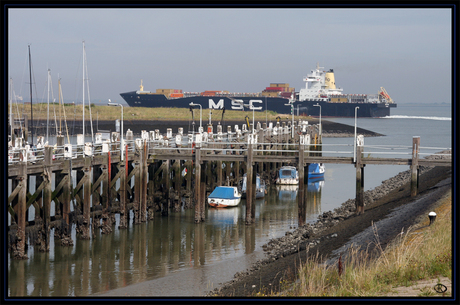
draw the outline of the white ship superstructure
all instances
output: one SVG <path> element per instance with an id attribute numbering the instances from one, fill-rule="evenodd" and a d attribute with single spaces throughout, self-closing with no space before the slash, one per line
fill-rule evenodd
<path id="1" fill-rule="evenodd" d="M 311 73 L 306 76 L 303 80 L 307 83 L 305 87 L 299 91 L 299 101 L 312 100 L 327 101 L 330 96 L 337 95 L 342 95 L 342 89 L 336 88 L 335 83 L 335 79 L 333 70 L 331 69 L 328 71 L 323 71 L 324 67 L 320 67 L 319 67 L 318 63 L 315 70 L 311 70 Z"/>

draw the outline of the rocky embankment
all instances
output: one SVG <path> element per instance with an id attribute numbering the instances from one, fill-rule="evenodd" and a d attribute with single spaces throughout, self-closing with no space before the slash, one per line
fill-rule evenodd
<path id="1" fill-rule="evenodd" d="M 285 236 L 270 240 L 267 244 L 263 245 L 263 249 L 267 254 L 265 258 L 257 262 L 248 270 L 235 274 L 235 279 L 209 293 L 209 295 L 244 295 L 248 291 L 247 284 L 255 273 L 260 274 L 255 277 L 262 277 L 262 270 L 265 269 L 264 273 L 264 277 L 280 278 L 275 272 L 279 273 L 283 273 L 283 269 L 290 268 L 290 264 L 286 262 L 289 257 L 294 257 L 291 254 L 297 253 L 306 249 L 315 248 L 319 251 L 328 251 L 332 250 L 331 246 L 322 245 L 334 240 L 336 245 L 344 244 L 347 240 L 343 235 L 343 230 L 347 230 L 349 236 L 359 233 L 359 230 L 363 230 L 369 226 L 362 223 L 370 223 L 384 217 L 394 206 L 387 207 L 377 216 L 371 216 L 372 212 L 363 213 L 363 219 L 359 219 L 361 216 L 355 216 L 355 199 L 349 199 L 338 208 L 323 213 L 318 216 L 318 220 L 312 224 L 306 224 L 292 231 L 285 232 Z M 401 193 L 406 186 L 406 190 L 411 178 L 409 169 L 389 179 L 383 181 L 381 185 L 364 193 L 364 203 L 365 207 L 374 206 L 373 203 L 388 197 L 395 201 L 402 200 L 399 196 L 392 197 L 390 194 Z M 430 177 L 433 174 L 445 173 L 449 172 L 444 169 L 440 169 L 435 173 L 430 172 L 434 167 L 420 167 L 420 178 L 427 172 Z M 433 155 L 426 158 L 434 159 L 445 158 L 451 158 L 446 156 Z M 353 222 L 342 226 L 341 223 L 351 219 L 359 222 Z M 440 152 L 441 154 L 451 153 L 451 150 Z M 326 256 L 331 253 L 318 253 Z M 268 270 L 272 268 L 271 274 Z M 429 181 L 432 177 L 426 179 Z"/>

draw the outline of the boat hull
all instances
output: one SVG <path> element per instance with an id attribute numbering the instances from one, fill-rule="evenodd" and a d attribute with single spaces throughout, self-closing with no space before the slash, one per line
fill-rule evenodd
<path id="1" fill-rule="evenodd" d="M 211 198 L 213 199 L 208 198 L 208 205 L 212 207 L 218 208 L 222 208 L 233 207 L 238 206 L 241 200 L 241 197 L 237 199 L 227 199 Z"/>
<path id="2" fill-rule="evenodd" d="M 244 108 L 242 104 L 248 105 L 256 111 L 263 111 L 267 110 L 282 114 L 291 114 L 291 107 L 287 105 L 289 101 L 287 98 L 277 97 L 243 96 L 202 96 L 198 95 L 179 98 L 167 98 L 164 94 L 144 93 L 137 93 L 135 90 L 130 92 L 122 93 L 120 95 L 130 107 L 151 107 L 155 108 L 164 107 L 190 108 L 190 103 L 199 104 L 204 109 L 212 109 L 241 110 L 252 111 Z M 294 103 L 294 113 L 297 115 L 302 115 L 318 117 L 321 109 L 321 116 L 326 117 L 355 117 L 355 107 L 359 107 L 357 114 L 358 117 L 384 117 L 390 115 L 390 109 L 396 107 L 396 104 L 374 103 L 337 103 L 321 100 L 308 100 L 302 101 L 296 100 Z M 314 106 L 318 104 L 322 107 Z"/>
<path id="3" fill-rule="evenodd" d="M 238 191 L 236 187 L 231 187 L 219 186 L 209 195 L 207 200 L 209 206 L 221 208 L 222 207 L 231 207 L 239 205 L 241 199 L 241 195 Z"/>

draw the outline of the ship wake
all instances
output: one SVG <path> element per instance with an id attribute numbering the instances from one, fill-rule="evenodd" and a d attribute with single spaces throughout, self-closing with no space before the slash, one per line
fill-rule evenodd
<path id="1" fill-rule="evenodd" d="M 387 116 L 382 118 L 391 119 L 419 119 L 434 120 L 447 121 L 451 121 L 451 118 L 449 117 L 445 117 L 427 116 L 417 116 L 399 115 L 390 115 L 392 116 Z"/>

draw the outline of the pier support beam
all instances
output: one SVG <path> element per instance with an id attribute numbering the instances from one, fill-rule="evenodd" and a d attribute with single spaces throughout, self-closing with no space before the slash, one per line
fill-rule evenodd
<path id="1" fill-rule="evenodd" d="M 306 212 L 307 196 L 306 192 L 308 191 L 308 168 L 309 164 L 307 163 L 305 166 L 305 151 L 306 143 L 306 138 L 309 143 L 309 135 L 300 135 L 299 148 L 299 159 L 298 166 L 299 182 L 298 205 L 298 225 L 299 227 L 304 225 L 306 220 Z"/>
<path id="2" fill-rule="evenodd" d="M 92 163 L 91 165 L 92 158 L 85 156 L 85 164 L 83 168 L 84 175 L 83 178 L 84 179 L 83 186 L 83 197 L 82 204 L 83 218 L 83 222 L 81 226 L 81 239 L 90 239 L 90 220 L 91 198 L 91 177 Z"/>
<path id="3" fill-rule="evenodd" d="M 194 159 L 195 165 L 195 214 L 195 223 L 197 223 L 201 222 L 201 200 L 202 202 L 201 193 L 201 157 L 200 159 L 201 154 L 200 147 L 196 147 L 195 152 L 195 161 Z"/>
<path id="4" fill-rule="evenodd" d="M 142 151 L 143 151 L 142 147 L 139 147 L 137 142 L 136 141 L 134 159 L 133 163 L 134 169 L 133 167 L 134 175 L 134 194 L 133 198 L 134 198 L 132 207 L 133 207 L 134 220 L 134 224 L 137 224 L 141 222 L 140 219 L 140 206 L 141 184 L 141 169 Z"/>
<path id="5" fill-rule="evenodd" d="M 141 161 L 141 188 L 140 193 L 141 191 L 140 202 L 140 221 L 142 222 L 146 222 L 147 220 L 147 193 L 148 175 L 147 152 L 147 142 L 144 138 L 143 142 Z"/>
<path id="6" fill-rule="evenodd" d="M 124 161 L 121 161 L 118 167 L 120 173 L 121 171 L 120 180 L 119 194 L 120 210 L 120 218 L 119 229 L 126 229 L 128 226 L 128 222 L 127 217 L 128 219 L 127 198 L 126 189 L 127 185 L 126 181 L 127 175 L 127 169 L 124 163 Z"/>
<path id="7" fill-rule="evenodd" d="M 246 225 L 250 225 L 253 221 L 256 216 L 252 214 L 255 209 L 253 207 L 254 204 L 253 199 L 255 197 L 253 193 L 255 192 L 254 188 L 254 184 L 252 183 L 254 174 L 253 157 L 253 146 L 252 137 L 250 137 L 248 144 L 246 168 L 247 168 L 247 178 L 246 201 Z"/>
<path id="8" fill-rule="evenodd" d="M 102 216 L 101 214 L 102 221 L 102 225 L 101 234 L 107 234 L 112 232 L 112 224 L 110 220 L 111 202 L 110 197 L 111 199 L 111 191 L 110 187 L 111 177 L 111 154 L 109 150 L 105 158 L 105 165 L 101 166 L 101 168 L 103 171 L 104 178 L 102 182 Z"/>
<path id="9" fill-rule="evenodd" d="M 64 161 L 64 167 L 62 171 L 61 170 L 62 179 L 64 183 L 62 187 L 62 193 L 60 201 L 62 206 L 62 216 L 60 232 L 60 238 L 62 246 L 72 246 L 73 242 L 71 238 L 70 208 L 71 196 L 71 172 L 72 170 L 71 165 L 71 161 L 72 160 L 68 159 Z"/>
<path id="10" fill-rule="evenodd" d="M 43 196 L 43 224 L 42 228 L 39 233 L 40 237 L 38 238 L 42 241 L 38 251 L 42 252 L 49 252 L 50 227 L 50 214 L 52 197 L 51 184 L 52 178 L 52 174 L 50 170 L 52 163 L 52 146 L 45 146 L 45 162 L 43 174 L 44 181 Z"/>
<path id="11" fill-rule="evenodd" d="M 364 136 L 360 134 L 357 138 L 356 155 L 356 162 L 355 166 L 356 170 L 356 196 L 355 200 L 356 212 L 357 215 L 364 213 L 364 164 L 362 164 L 362 156 L 364 141 Z"/>
<path id="12" fill-rule="evenodd" d="M 155 207 L 154 197 L 155 189 L 155 173 L 157 166 L 158 162 L 154 160 L 149 164 L 148 162 L 148 180 L 147 184 L 148 192 L 147 196 L 148 216 L 148 220 L 152 220 L 154 219 Z"/>
<path id="13" fill-rule="evenodd" d="M 418 184 L 419 179 L 418 178 L 419 174 L 418 161 L 419 156 L 420 138 L 419 136 L 415 136 L 414 138 L 413 136 L 412 151 L 412 160 L 410 168 L 411 170 L 411 197 L 413 197 L 417 195 L 418 191 Z"/>
<path id="14" fill-rule="evenodd" d="M 12 207 L 16 216 L 15 220 L 17 225 L 16 235 L 12 236 L 12 240 L 10 241 L 14 259 L 27 259 L 26 250 L 26 236 L 25 232 L 26 226 L 26 208 L 27 180 L 27 162 L 19 162 L 19 174 L 15 180 L 13 180 L 13 193 L 17 191 L 17 200 L 13 200 L 17 203 Z"/>

